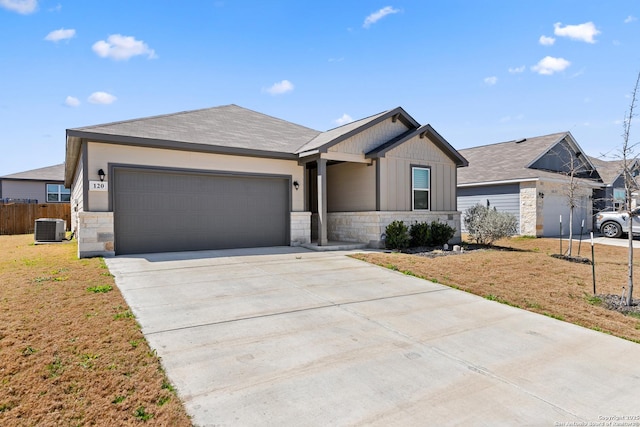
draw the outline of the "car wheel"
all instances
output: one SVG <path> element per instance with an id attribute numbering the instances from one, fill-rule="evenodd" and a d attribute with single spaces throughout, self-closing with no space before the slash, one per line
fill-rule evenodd
<path id="1" fill-rule="evenodd" d="M 615 222 L 607 222 L 602 225 L 601 230 L 605 237 L 612 238 L 619 238 L 622 234 L 622 230 L 620 226 L 620 225 Z"/>

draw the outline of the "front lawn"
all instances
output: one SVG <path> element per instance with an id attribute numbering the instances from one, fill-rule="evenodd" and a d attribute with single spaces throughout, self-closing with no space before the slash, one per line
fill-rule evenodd
<path id="1" fill-rule="evenodd" d="M 592 265 L 576 263 L 552 257 L 560 251 L 558 239 L 509 238 L 498 241 L 495 248 L 486 250 L 475 250 L 459 255 L 430 257 L 397 253 L 366 253 L 355 255 L 356 258 L 476 294 L 489 299 L 614 335 L 640 343 L 640 317 L 637 313 L 626 315 L 604 308 L 601 297 L 593 296 Z M 621 295 L 623 286 L 627 286 L 627 248 L 595 244 L 596 294 Z M 640 299 L 640 254 L 636 250 L 634 262 L 634 299 Z M 580 257 L 591 257 L 590 242 L 582 241 Z M 577 255 L 578 243 L 576 239 L 573 248 L 573 256 Z"/>
<path id="2" fill-rule="evenodd" d="M 136 425 L 146 422 L 155 425 L 187 426 L 191 423 L 174 389 L 162 371 L 159 358 L 149 347 L 135 319 L 101 258 L 78 260 L 76 241 L 34 246 L 33 235 L 0 236 L 0 426 L 105 425 L 111 426 Z"/>

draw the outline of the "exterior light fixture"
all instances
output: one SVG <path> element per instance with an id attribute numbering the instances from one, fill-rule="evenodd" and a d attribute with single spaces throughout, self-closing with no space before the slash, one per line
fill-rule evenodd
<path id="1" fill-rule="evenodd" d="M 98 175 L 100 179 L 100 181 L 104 181 L 106 175 L 104 171 L 102 170 L 104 169 L 99 169 L 98 174 Z"/>
<path id="2" fill-rule="evenodd" d="M 298 181 L 294 181 L 293 184 L 293 185 L 296 191 L 297 190 L 299 189 L 299 185 Z"/>

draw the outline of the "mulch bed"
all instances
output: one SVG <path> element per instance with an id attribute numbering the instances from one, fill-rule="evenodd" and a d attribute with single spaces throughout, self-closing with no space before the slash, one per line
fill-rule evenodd
<path id="1" fill-rule="evenodd" d="M 621 295 L 603 294 L 605 295 L 595 295 L 602 300 L 602 307 L 612 310 L 617 311 L 624 314 L 635 313 L 640 314 L 640 299 L 633 298 L 631 305 L 625 305 L 625 301 Z M 623 296 L 626 297 L 626 290 Z"/>
<path id="2" fill-rule="evenodd" d="M 555 258 L 571 262 L 586 264 L 592 264 L 592 262 L 590 259 L 583 257 L 576 256 L 572 256 L 557 254 L 552 254 L 551 256 Z"/>
<path id="3" fill-rule="evenodd" d="M 407 254 L 421 256 L 430 258 L 434 258 L 442 256 L 459 255 L 481 250 L 488 250 L 487 246 L 470 244 L 463 245 L 449 245 L 446 249 L 442 246 L 434 247 L 423 246 L 419 247 L 411 247 L 403 250 L 400 252 Z M 458 246 L 460 250 L 454 250 L 454 246 Z"/>

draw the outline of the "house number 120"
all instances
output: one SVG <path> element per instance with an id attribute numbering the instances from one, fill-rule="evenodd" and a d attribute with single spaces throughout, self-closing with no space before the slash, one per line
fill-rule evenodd
<path id="1" fill-rule="evenodd" d="M 89 187 L 91 191 L 108 191 L 108 184 L 107 182 L 99 181 L 90 181 L 90 185 Z"/>

